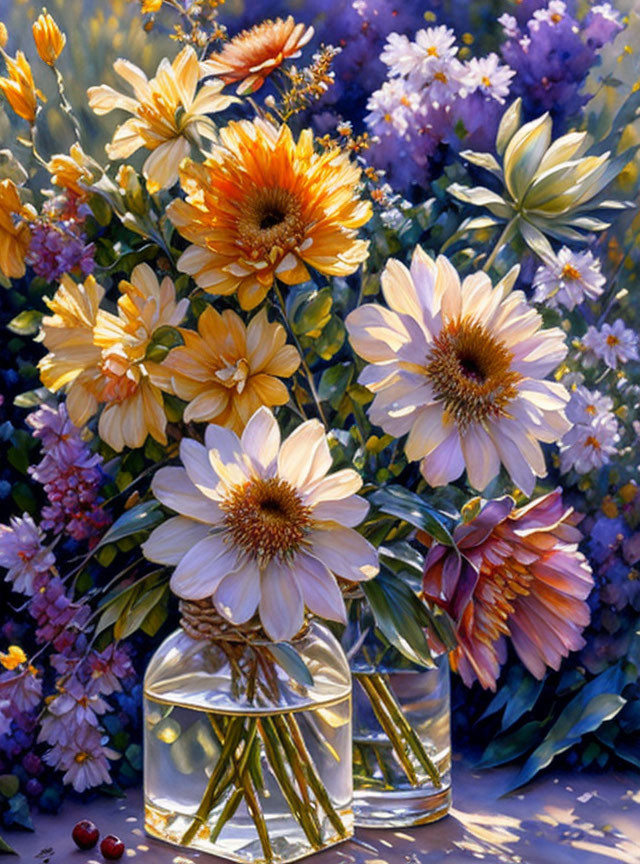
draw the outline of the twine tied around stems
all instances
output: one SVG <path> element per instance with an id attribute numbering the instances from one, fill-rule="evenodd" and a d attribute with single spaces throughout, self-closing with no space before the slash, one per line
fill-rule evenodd
<path id="1" fill-rule="evenodd" d="M 260 621 L 254 618 L 242 624 L 234 624 L 219 613 L 210 598 L 199 600 L 180 600 L 179 608 L 181 617 L 180 624 L 183 630 L 193 639 L 215 642 L 252 643 L 268 643 L 272 641 L 263 630 Z M 301 629 L 290 641 L 294 643 L 306 635 L 309 625 L 306 619 Z"/>

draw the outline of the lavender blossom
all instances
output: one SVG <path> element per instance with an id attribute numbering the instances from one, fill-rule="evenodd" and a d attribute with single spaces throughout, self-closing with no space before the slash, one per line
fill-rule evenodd
<path id="1" fill-rule="evenodd" d="M 22 517 L 11 517 L 8 525 L 0 525 L 0 566 L 7 569 L 5 580 L 12 582 L 15 591 L 31 596 L 35 593 L 42 581 L 44 576 L 55 564 L 55 556 L 48 547 L 43 546 L 43 534 L 28 514 L 24 513 Z"/>

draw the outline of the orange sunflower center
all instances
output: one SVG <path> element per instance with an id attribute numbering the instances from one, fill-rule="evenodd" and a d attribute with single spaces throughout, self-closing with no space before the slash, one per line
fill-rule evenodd
<path id="1" fill-rule="evenodd" d="M 521 376 L 510 367 L 514 355 L 478 322 L 463 320 L 450 322 L 435 339 L 428 359 L 427 374 L 433 385 L 438 398 L 444 401 L 446 411 L 462 429 L 473 423 L 481 423 L 491 417 L 497 417 L 506 415 L 506 407 L 517 395 L 516 385 Z"/>
<path id="2" fill-rule="evenodd" d="M 310 508 L 304 505 L 295 489 L 287 482 L 278 478 L 252 480 L 235 488 L 232 493 L 220 506 L 225 514 L 224 522 L 234 544 L 244 549 L 254 558 L 269 560 L 275 557 L 285 558 L 294 554 L 299 548 L 312 521 Z"/>
<path id="3" fill-rule="evenodd" d="M 305 234 L 305 224 L 302 217 L 302 207 L 298 197 L 292 192 L 277 186 L 258 189 L 247 197 L 242 205 L 242 212 L 237 223 L 237 229 L 240 242 L 253 259 L 263 259 L 267 256 L 287 251 L 296 247 L 303 241 Z"/>

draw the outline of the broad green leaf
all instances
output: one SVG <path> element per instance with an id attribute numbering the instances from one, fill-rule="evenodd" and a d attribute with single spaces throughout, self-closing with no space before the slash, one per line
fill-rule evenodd
<path id="1" fill-rule="evenodd" d="M 108 543 L 112 543 L 136 533 L 153 527 L 163 520 L 163 516 L 159 508 L 159 501 L 151 500 L 139 504 L 126 511 L 118 518 L 102 537 L 96 548 L 100 548 Z"/>
<path id="2" fill-rule="evenodd" d="M 18 855 L 18 854 L 0 835 L 0 854 L 5 854 Z"/>
<path id="3" fill-rule="evenodd" d="M 290 643 L 283 642 L 269 644 L 269 651 L 276 663 L 282 667 L 286 673 L 298 683 L 304 686 L 311 687 L 314 683 L 313 678 L 307 666 L 298 652 Z"/>
<path id="4" fill-rule="evenodd" d="M 318 388 L 318 394 L 321 400 L 328 401 L 333 409 L 337 410 L 340 403 L 345 394 L 347 388 L 352 380 L 354 372 L 354 367 L 352 363 L 336 363 L 324 371 L 321 377 Z"/>
<path id="5" fill-rule="evenodd" d="M 533 708 L 543 688 L 544 680 L 539 681 L 534 678 L 521 667 L 516 667 L 521 674 L 521 679 L 519 684 L 514 691 L 510 687 L 510 697 L 505 710 L 502 721 L 502 729 L 503 731 L 509 728 L 515 723 L 526 713 Z"/>
<path id="6" fill-rule="evenodd" d="M 627 701 L 620 695 L 628 680 L 627 676 L 620 666 L 614 666 L 602 673 L 583 687 L 567 705 L 542 742 L 528 759 L 510 789 L 515 789 L 530 781 L 538 772 L 549 765 L 555 757 L 579 742 L 583 735 L 597 730 L 603 723 L 617 715 Z"/>
<path id="7" fill-rule="evenodd" d="M 542 724 L 538 721 L 531 721 L 509 733 L 498 736 L 492 739 L 484 751 L 480 760 L 474 767 L 478 769 L 487 769 L 504 764 L 520 757 L 531 749 L 540 739 Z"/>
<path id="8" fill-rule="evenodd" d="M 292 326 L 297 335 L 319 336 L 323 329 L 329 321 L 333 302 L 332 293 L 328 286 L 320 290 L 314 290 L 296 306 L 293 316 Z"/>
<path id="9" fill-rule="evenodd" d="M 383 567 L 374 579 L 363 583 L 362 588 L 373 612 L 377 626 L 389 642 L 411 661 L 420 666 L 433 667 L 434 663 L 424 631 L 428 619 L 423 604 L 406 583 Z"/>
<path id="10" fill-rule="evenodd" d="M 177 328 L 169 325 L 163 325 L 154 331 L 146 351 L 145 358 L 146 359 L 156 363 L 161 363 L 172 349 L 184 344 L 184 339 Z"/>
<path id="11" fill-rule="evenodd" d="M 162 601 L 168 590 L 167 585 L 163 584 L 149 591 L 138 592 L 138 597 L 124 608 L 114 627 L 114 638 L 118 640 L 128 638 L 141 627 L 146 618 L 156 605 Z"/>
<path id="12" fill-rule="evenodd" d="M 151 572 L 107 599 L 100 608 L 102 613 L 95 630 L 96 636 L 108 628 L 116 624 L 120 617 L 126 614 L 127 610 L 131 608 L 142 594 L 151 591 L 165 575 L 165 569 L 161 568 Z"/>
<path id="13" fill-rule="evenodd" d="M 21 312 L 6 325 L 9 330 L 17 335 L 24 336 L 35 335 L 38 331 L 44 314 L 38 310 L 30 309 Z"/>
<path id="14" fill-rule="evenodd" d="M 438 542 L 448 545 L 453 545 L 452 537 L 447 525 L 451 525 L 451 520 L 446 516 L 429 505 L 421 496 L 402 487 L 391 485 L 378 490 L 370 496 L 370 501 L 381 511 L 397 517 L 426 532 Z"/>

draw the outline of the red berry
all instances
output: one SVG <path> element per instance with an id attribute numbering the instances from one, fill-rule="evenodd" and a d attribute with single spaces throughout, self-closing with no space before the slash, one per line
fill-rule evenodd
<path id="1" fill-rule="evenodd" d="M 72 837 L 76 845 L 83 850 L 89 850 L 95 846 L 99 838 L 99 832 L 95 824 L 89 820 L 81 820 L 74 827 L 72 833 Z"/>
<path id="2" fill-rule="evenodd" d="M 107 835 L 102 841 L 100 847 L 101 852 L 105 859 L 110 860 L 117 860 L 121 858 L 125 850 L 125 844 L 117 837 L 113 835 Z"/>

